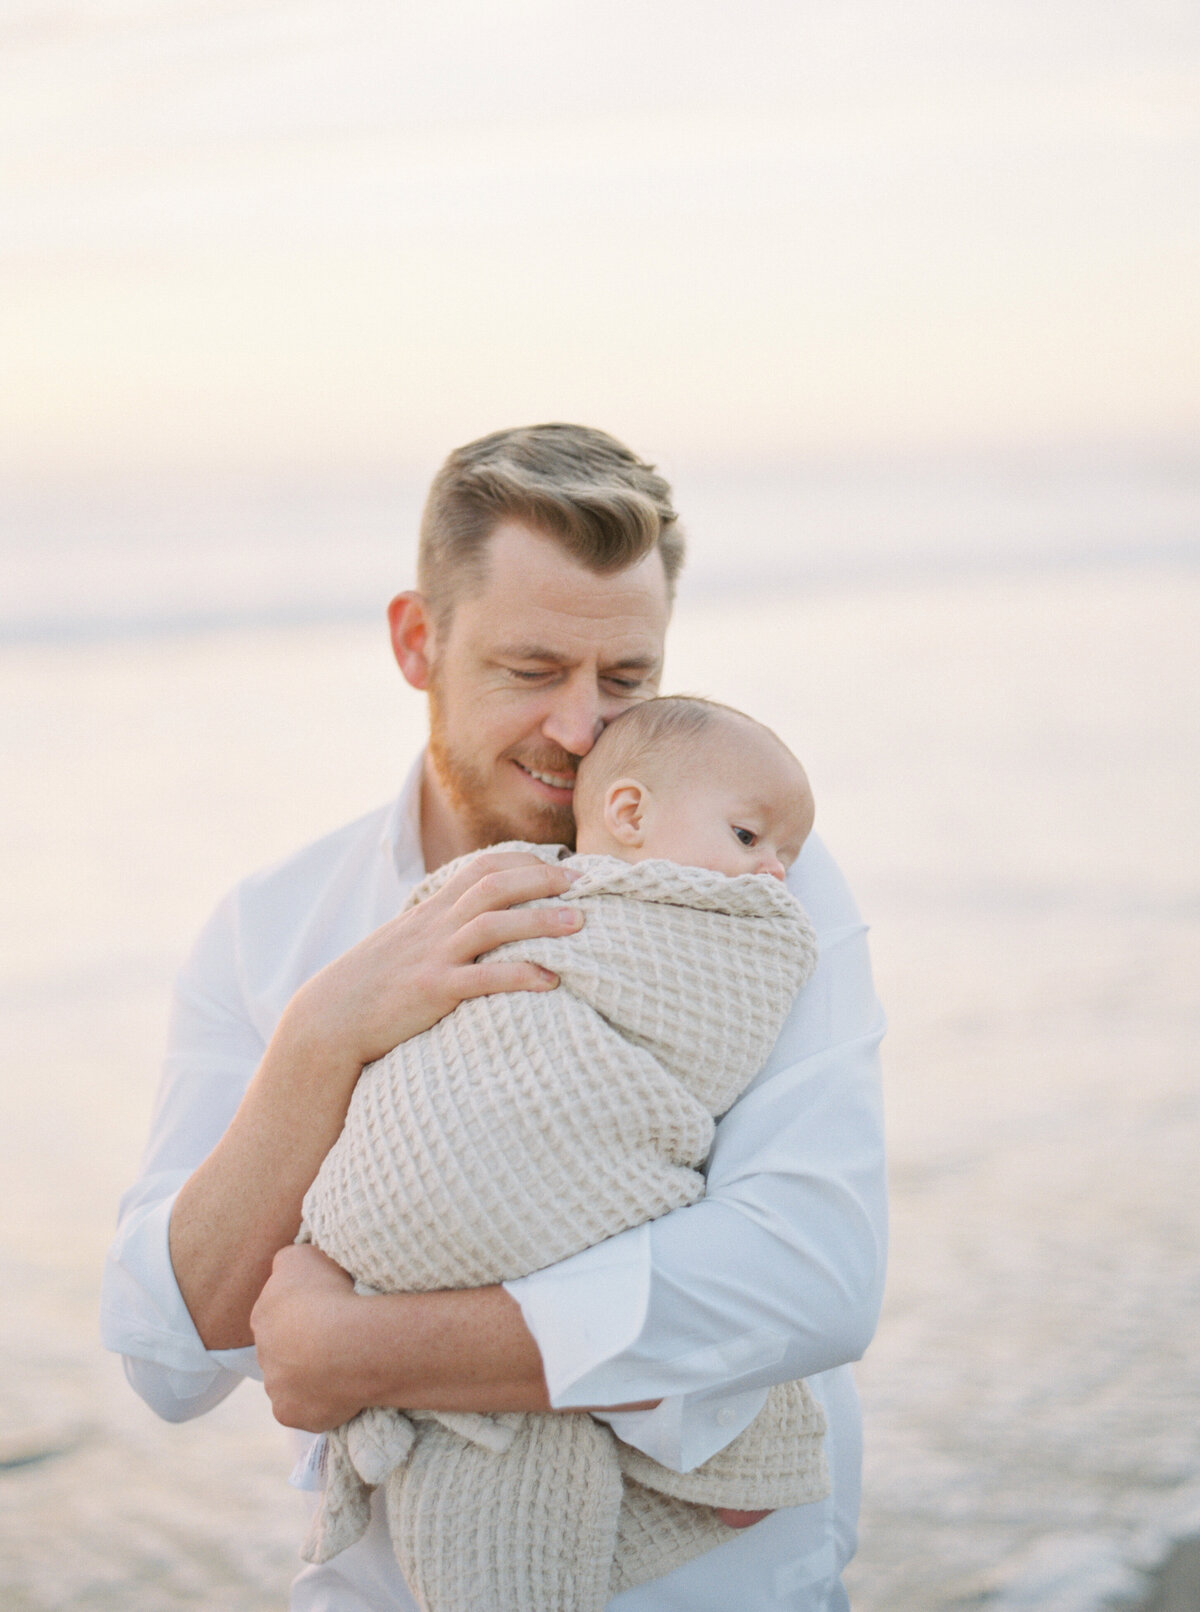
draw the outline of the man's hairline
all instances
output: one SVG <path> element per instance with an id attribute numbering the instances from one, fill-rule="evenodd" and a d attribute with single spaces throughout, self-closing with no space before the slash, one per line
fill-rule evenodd
<path id="1" fill-rule="evenodd" d="M 474 563 L 457 568 L 461 585 L 447 588 L 445 600 L 440 609 L 429 593 L 418 590 L 437 632 L 446 635 L 459 605 L 479 597 L 486 591 L 490 570 L 490 549 L 499 530 L 505 526 L 517 527 L 550 543 L 581 571 L 595 577 L 618 576 L 635 569 L 655 555 L 658 559 L 663 586 L 666 617 L 664 628 L 669 627 L 673 615 L 675 583 L 668 574 L 661 544 L 658 540 L 643 554 L 623 566 L 594 567 L 574 553 L 560 535 L 550 528 L 518 515 L 501 513 L 474 551 Z"/>

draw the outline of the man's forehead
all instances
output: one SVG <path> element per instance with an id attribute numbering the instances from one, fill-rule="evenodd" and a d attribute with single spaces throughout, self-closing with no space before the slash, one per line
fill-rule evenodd
<path id="1" fill-rule="evenodd" d="M 556 543 L 526 529 L 501 527 L 489 544 L 491 562 L 474 591 L 458 603 L 454 620 L 482 650 L 532 660 L 572 659 L 585 652 L 648 666 L 659 662 L 669 613 L 665 574 L 658 551 L 618 572 L 597 572 L 579 563 Z"/>
<path id="2" fill-rule="evenodd" d="M 517 522 L 502 523 L 488 540 L 478 581 L 478 596 L 516 593 L 553 609 L 587 612 L 608 608 L 614 601 L 651 601 L 666 605 L 668 590 L 662 556 L 657 547 L 631 565 L 615 570 L 597 570 L 579 560 L 554 538 Z"/>

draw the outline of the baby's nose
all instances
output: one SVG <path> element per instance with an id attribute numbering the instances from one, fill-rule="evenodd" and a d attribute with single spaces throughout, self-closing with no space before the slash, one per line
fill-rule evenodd
<path id="1" fill-rule="evenodd" d="M 778 857 L 770 856 L 762 859 L 756 871 L 760 873 L 767 874 L 781 881 L 785 881 L 786 873 L 784 866 Z"/>

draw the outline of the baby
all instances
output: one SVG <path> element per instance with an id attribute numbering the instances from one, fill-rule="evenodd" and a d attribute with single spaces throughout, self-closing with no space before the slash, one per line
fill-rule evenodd
<path id="1" fill-rule="evenodd" d="M 700 1198 L 715 1123 L 764 1063 L 794 997 L 816 963 L 812 929 L 782 881 L 812 827 L 813 800 L 801 765 L 769 730 L 731 709 L 691 698 L 661 698 L 634 706 L 610 724 L 580 766 L 576 787 L 577 848 L 520 846 L 579 873 L 566 900 L 586 917 L 578 933 L 514 943 L 499 951 L 535 961 L 559 976 L 559 990 L 478 997 L 363 1071 L 340 1137 L 306 1196 L 301 1234 L 351 1272 L 364 1292 L 470 1287 L 512 1279 Z M 809 1502 L 827 1493 L 820 1411 L 803 1382 L 773 1387 L 759 1416 L 723 1451 L 685 1475 L 663 1468 L 586 1414 L 481 1416 L 368 1409 L 329 1436 L 326 1487 L 305 1554 L 324 1561 L 359 1537 L 369 1518 L 369 1486 L 385 1482 L 391 1536 L 407 1580 L 426 1612 L 467 1612 L 505 1604 L 530 1612 L 600 1612 L 610 1597 L 729 1538 L 739 1513 Z M 461 863 L 449 864 L 424 880 L 412 900 L 428 897 Z"/>
<path id="2" fill-rule="evenodd" d="M 577 853 L 610 855 L 632 864 L 657 858 L 726 875 L 765 874 L 783 880 L 812 829 L 815 803 L 802 765 L 768 728 L 730 708 L 696 698 L 663 697 L 634 706 L 609 725 L 579 766 L 574 797 Z"/>

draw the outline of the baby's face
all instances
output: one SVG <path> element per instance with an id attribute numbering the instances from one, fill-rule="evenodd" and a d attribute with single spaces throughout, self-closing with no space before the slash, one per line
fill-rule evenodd
<path id="1" fill-rule="evenodd" d="M 801 849 L 814 821 L 812 795 L 803 769 L 785 748 L 759 730 L 740 725 L 742 732 L 724 732 L 692 759 L 676 781 L 654 791 L 648 801 L 640 858 L 662 857 L 683 865 L 701 867 L 726 875 L 767 874 L 782 880 Z"/>

